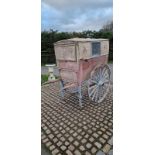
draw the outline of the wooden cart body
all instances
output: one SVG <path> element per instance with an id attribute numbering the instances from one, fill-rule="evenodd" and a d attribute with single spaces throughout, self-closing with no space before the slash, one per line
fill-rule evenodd
<path id="1" fill-rule="evenodd" d="M 59 69 L 61 78 L 62 96 L 63 96 L 65 89 L 68 89 L 73 87 L 77 88 L 76 90 L 79 94 L 83 81 L 88 81 L 90 77 L 92 72 L 96 67 L 107 64 L 108 60 L 109 48 L 109 40 L 107 39 L 94 39 L 86 38 L 88 39 L 82 38 L 74 38 L 72 39 L 62 40 L 55 43 L 54 46 L 56 58 L 57 65 Z"/>

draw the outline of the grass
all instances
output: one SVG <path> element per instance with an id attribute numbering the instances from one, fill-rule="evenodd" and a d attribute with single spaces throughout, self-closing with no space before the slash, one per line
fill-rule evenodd
<path id="1" fill-rule="evenodd" d="M 41 84 L 42 84 L 48 81 L 48 75 L 41 75 Z"/>

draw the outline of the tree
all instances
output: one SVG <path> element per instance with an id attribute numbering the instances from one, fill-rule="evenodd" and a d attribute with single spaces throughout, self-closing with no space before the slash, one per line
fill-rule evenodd
<path id="1" fill-rule="evenodd" d="M 55 63 L 54 45 L 52 44 L 60 40 L 74 38 L 78 37 L 81 38 L 105 38 L 109 39 L 110 43 L 110 58 L 112 61 L 113 45 L 113 22 L 111 21 L 112 22 L 107 22 L 102 28 L 102 29 L 98 31 L 94 31 L 88 30 L 81 32 L 59 32 L 56 30 L 50 29 L 49 31 L 45 31 L 41 32 L 41 46 L 42 60 L 41 60 L 43 64 L 48 63 Z"/>
<path id="2" fill-rule="evenodd" d="M 113 21 L 107 21 L 106 24 L 104 24 L 101 30 L 104 30 L 102 31 L 106 32 L 108 31 L 113 32 Z"/>

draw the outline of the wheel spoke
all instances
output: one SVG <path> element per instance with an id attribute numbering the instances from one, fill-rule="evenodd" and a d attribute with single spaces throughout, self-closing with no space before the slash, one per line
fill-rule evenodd
<path id="1" fill-rule="evenodd" d="M 92 99 L 93 101 L 95 96 L 97 92 L 97 89 L 96 91 L 97 87 L 96 86 L 96 88 L 92 97 Z"/>
<path id="2" fill-rule="evenodd" d="M 99 70 L 95 69 L 92 76 L 90 77 L 93 79 L 95 79 L 95 81 L 98 81 L 99 75 L 98 76 L 98 71 Z"/>
<path id="3" fill-rule="evenodd" d="M 106 73 L 104 76 L 105 80 L 106 79 L 108 78 L 109 80 L 109 75 Z"/>
<path id="4" fill-rule="evenodd" d="M 106 91 L 107 87 L 105 84 L 104 86 L 99 87 L 101 88 L 101 98 L 102 98 Z"/>
<path id="5" fill-rule="evenodd" d="M 105 68 L 104 68 L 102 73 L 103 77 L 108 76 L 109 76 L 109 73 L 107 69 Z"/>
<path id="6" fill-rule="evenodd" d="M 103 95 L 103 93 L 101 89 L 103 88 L 99 87 L 99 100 Z"/>
<path id="7" fill-rule="evenodd" d="M 100 73 L 100 69 L 99 67 L 97 74 L 98 72 L 98 80 L 102 79 L 101 78 Z"/>
<path id="8" fill-rule="evenodd" d="M 104 78 L 105 69 L 103 69 L 102 71 L 102 75 Z"/>
<path id="9" fill-rule="evenodd" d="M 100 103 L 104 98 L 105 91 L 104 87 L 101 87 L 101 92 L 100 97 L 98 101 Z"/>
<path id="10" fill-rule="evenodd" d="M 95 102 L 98 100 L 99 88 L 98 86 L 97 89 L 97 94 L 96 92 Z"/>
<path id="11" fill-rule="evenodd" d="M 93 84 L 91 83 L 97 84 L 97 81 L 96 81 L 92 79 L 90 79 L 89 82 L 89 84 Z"/>
<path id="12" fill-rule="evenodd" d="M 89 96 L 93 95 L 97 87 L 95 84 L 94 86 L 90 87 L 90 89 Z"/>
<path id="13" fill-rule="evenodd" d="M 105 87 L 102 87 L 101 85 L 101 93 L 102 97 L 105 91 Z"/>
<path id="14" fill-rule="evenodd" d="M 104 78 L 103 77 L 102 72 L 102 67 L 100 67 L 100 79 Z"/>
<path id="15" fill-rule="evenodd" d="M 97 77 L 98 76 L 94 75 L 92 76 L 92 80 L 93 80 L 97 81 Z"/>
<path id="16" fill-rule="evenodd" d="M 105 80 L 105 78 L 103 82 L 105 85 L 105 83 L 109 83 L 109 79 Z"/>
<path id="17" fill-rule="evenodd" d="M 101 100 L 104 94 L 104 90 L 102 86 L 100 88 L 100 98 Z"/>
<path id="18" fill-rule="evenodd" d="M 95 85 L 90 85 L 89 90 L 91 90 L 97 86 Z"/>

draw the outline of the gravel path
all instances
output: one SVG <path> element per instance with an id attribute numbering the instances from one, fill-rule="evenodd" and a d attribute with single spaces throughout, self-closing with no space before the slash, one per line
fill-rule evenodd
<path id="1" fill-rule="evenodd" d="M 51 155 L 52 151 L 51 153 L 46 147 L 42 145 L 41 154 L 42 155 Z M 42 66 L 41 69 L 41 74 L 48 74 L 48 67 L 44 66 Z M 111 72 L 111 81 L 113 81 L 113 64 L 109 64 L 109 65 Z M 96 151 L 97 155 L 104 155 L 101 150 L 100 152 L 99 150 L 98 154 Z M 109 153 L 108 154 L 108 155 L 112 155 L 113 153 L 113 152 L 111 149 Z M 43 95 L 44 96 L 42 93 L 42 98 L 43 96 L 42 100 L 44 100 L 44 99 Z M 42 108 L 44 104 L 44 101 L 42 101 L 43 103 L 42 104 Z M 111 141 L 110 144 L 111 145 L 112 145 Z M 44 90 L 43 87 L 42 90 Z M 51 100 L 51 98 L 48 99 Z M 45 92 L 48 94 L 46 91 Z"/>
<path id="2" fill-rule="evenodd" d="M 53 154 L 59 153 L 61 155 L 68 154 L 76 154 L 80 155 L 87 154 L 95 154 L 99 151 L 105 152 L 105 155 L 109 155 L 111 150 L 113 149 L 112 139 L 113 131 L 113 92 L 111 88 L 105 100 L 101 103 L 97 105 L 92 101 L 90 100 L 87 93 L 83 93 L 83 106 L 81 110 L 77 96 L 73 94 L 66 94 L 64 99 L 61 98 L 58 93 L 59 89 L 59 83 L 54 83 L 51 85 L 46 85 L 42 86 L 41 90 L 42 94 L 41 105 L 41 110 L 42 114 L 41 115 L 41 135 L 42 143 L 46 148 L 48 150 Z M 42 150 L 42 155 L 48 155 L 46 151 Z"/>

